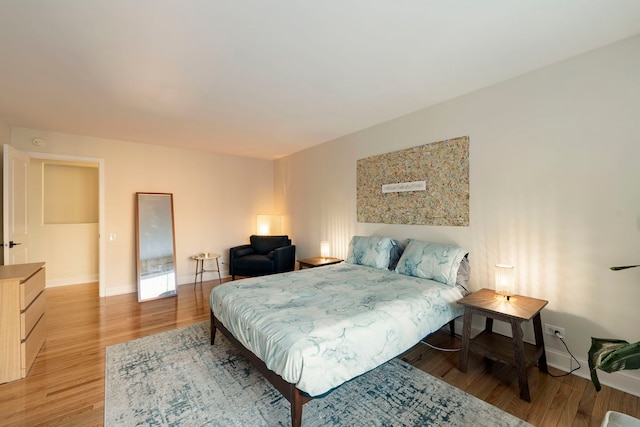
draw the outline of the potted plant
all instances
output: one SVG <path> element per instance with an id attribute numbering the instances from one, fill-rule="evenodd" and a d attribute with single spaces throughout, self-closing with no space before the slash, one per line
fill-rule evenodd
<path id="1" fill-rule="evenodd" d="M 590 373 L 592 381 L 597 391 L 601 391 L 601 386 L 597 374 L 597 368 L 609 373 L 622 370 L 627 370 L 640 369 L 640 342 L 631 344 L 624 340 L 596 338 L 592 337 L 592 345 L 588 352 Z M 610 267 L 611 270 L 617 271 L 640 267 L 640 265 L 628 265 L 626 266 L 620 266 Z"/>
<path id="2" fill-rule="evenodd" d="M 635 343 L 631 344 L 624 340 L 592 338 L 592 345 L 588 352 L 590 373 L 592 381 L 597 391 L 601 391 L 601 386 L 597 376 L 597 368 L 609 373 L 622 370 L 627 370 L 640 369 L 640 341 Z"/>

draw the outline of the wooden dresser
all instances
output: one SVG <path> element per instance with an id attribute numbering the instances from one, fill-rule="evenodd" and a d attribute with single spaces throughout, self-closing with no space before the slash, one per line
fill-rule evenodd
<path id="1" fill-rule="evenodd" d="M 0 383 L 21 379 L 26 376 L 36 357 L 46 339 L 45 288 L 45 270 L 43 262 L 35 263 L 0 266 Z"/>

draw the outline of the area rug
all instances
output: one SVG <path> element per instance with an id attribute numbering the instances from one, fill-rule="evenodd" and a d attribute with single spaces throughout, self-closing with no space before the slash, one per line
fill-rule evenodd
<path id="1" fill-rule="evenodd" d="M 105 404 L 105 426 L 290 426 L 290 404 L 233 346 L 221 333 L 217 334 L 215 346 L 209 345 L 209 321 L 175 330 L 108 347 L 106 351 Z M 341 386 L 323 397 L 314 399 L 303 406 L 303 426 L 529 426 L 529 424 L 458 389 L 398 359 L 395 359 Z"/>

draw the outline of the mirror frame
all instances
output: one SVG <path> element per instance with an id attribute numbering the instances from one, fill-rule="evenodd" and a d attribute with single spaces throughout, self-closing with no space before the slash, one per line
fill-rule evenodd
<path id="1" fill-rule="evenodd" d="M 173 193 L 136 192 L 135 212 L 137 280 L 138 302 L 141 302 L 161 298 L 177 296 L 177 288 L 178 284 L 176 268 L 176 252 L 174 218 L 173 201 Z M 144 239 L 143 232 L 149 235 L 149 230 L 154 226 L 148 227 L 148 219 L 143 217 L 143 214 L 147 212 L 151 208 L 165 208 L 160 217 L 164 231 L 160 238 L 166 241 L 170 231 L 171 243 L 171 256 L 163 256 L 160 262 L 156 264 L 151 263 L 152 271 L 159 271 L 167 274 L 159 274 L 155 273 L 152 275 L 156 277 L 166 276 L 167 284 L 166 289 L 159 293 L 152 293 L 151 296 L 145 295 L 143 277 L 145 273 L 142 266 L 147 267 L 147 262 L 143 263 L 141 253 L 144 246 Z M 166 271 L 167 261 L 170 261 L 172 268 Z M 166 212 L 167 199 L 168 197 L 169 212 Z M 170 286 L 170 281 L 173 281 L 173 287 Z M 170 230 L 167 231 L 168 226 L 170 222 Z M 171 280 L 170 274 L 173 274 L 173 280 Z M 157 238 L 157 235 L 150 237 Z M 159 205 L 154 207 L 153 204 Z"/>

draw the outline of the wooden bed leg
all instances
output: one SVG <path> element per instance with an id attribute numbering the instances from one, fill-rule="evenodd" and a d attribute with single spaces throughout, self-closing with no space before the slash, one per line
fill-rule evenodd
<path id="1" fill-rule="evenodd" d="M 211 310 L 210 325 L 210 345 L 214 345 L 215 340 L 216 328 L 214 324 L 214 316 L 212 311 Z"/>
<path id="2" fill-rule="evenodd" d="M 304 403 L 302 394 L 296 387 L 292 387 L 293 391 L 292 400 L 290 401 L 291 409 L 291 427 L 302 427 L 302 407 Z"/>
<path id="3" fill-rule="evenodd" d="M 455 319 L 449 322 L 450 334 L 451 337 L 455 337 Z"/>
<path id="4" fill-rule="evenodd" d="M 293 384 L 286 381 L 281 377 L 266 367 L 266 364 L 253 353 L 241 344 L 218 319 L 214 315 L 212 310 L 211 313 L 212 324 L 211 329 L 212 345 L 216 329 L 220 329 L 221 333 L 234 345 L 238 348 L 238 349 L 265 377 L 290 403 L 291 409 L 291 425 L 294 427 L 301 427 L 302 423 L 302 415 L 303 405 L 313 399 L 305 395 Z"/>

